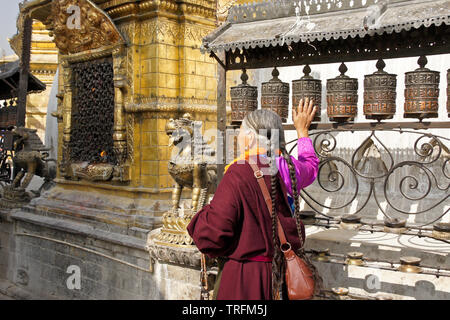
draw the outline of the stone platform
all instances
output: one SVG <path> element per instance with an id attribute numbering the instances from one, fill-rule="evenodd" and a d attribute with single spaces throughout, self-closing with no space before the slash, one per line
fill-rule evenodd
<path id="1" fill-rule="evenodd" d="M 369 298 L 408 299 L 450 299 L 450 243 L 448 243 L 430 238 L 380 232 L 360 231 L 353 231 L 337 229 L 328 230 L 324 228 L 309 226 L 307 230 L 307 239 L 306 246 L 307 250 L 318 250 L 329 249 L 330 254 L 328 262 L 318 261 L 314 262 L 323 278 L 326 288 L 346 287 L 350 294 L 365 296 Z M 401 257 L 416 257 L 421 259 L 422 273 L 410 273 L 398 271 Z M 351 252 L 361 252 L 365 260 L 363 266 L 356 263 L 352 265 L 346 264 L 347 256 Z M 440 271 L 440 276 L 435 276 L 436 271 Z"/>

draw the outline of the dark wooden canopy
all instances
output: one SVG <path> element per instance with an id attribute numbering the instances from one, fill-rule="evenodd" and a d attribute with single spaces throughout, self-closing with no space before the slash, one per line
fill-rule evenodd
<path id="1" fill-rule="evenodd" d="M 0 100 L 4 100 L 18 97 L 18 92 L 20 77 L 20 64 L 19 60 L 7 63 L 0 66 Z M 46 89 L 46 85 L 43 83 L 33 75 L 30 72 L 28 75 L 28 93 L 35 93 L 40 92 Z"/>
<path id="2" fill-rule="evenodd" d="M 225 53 L 225 57 L 219 61 L 226 70 L 252 69 L 279 66 L 286 66 L 369 60 L 381 58 L 385 59 L 390 58 L 449 53 L 450 0 L 393 0 L 387 1 L 365 0 L 302 0 L 298 1 L 286 0 L 275 0 L 231 7 L 226 23 L 204 38 L 201 49 L 215 56 L 220 53 Z"/>

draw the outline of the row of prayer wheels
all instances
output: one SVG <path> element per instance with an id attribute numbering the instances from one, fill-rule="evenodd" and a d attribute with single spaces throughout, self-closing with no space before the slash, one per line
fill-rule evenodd
<path id="1" fill-rule="evenodd" d="M 425 56 L 421 56 L 418 61 L 420 68 L 405 74 L 405 95 L 404 118 L 438 118 L 440 72 L 432 71 L 425 67 L 427 60 Z M 364 76 L 364 114 L 367 119 L 381 120 L 392 119 L 396 112 L 397 84 L 397 75 L 384 72 L 385 64 L 381 58 L 376 65 L 378 70 L 372 74 Z M 348 69 L 343 62 L 339 68 L 341 74 L 335 78 L 327 80 L 327 113 L 331 122 L 343 122 L 352 121 L 357 116 L 358 90 L 358 79 L 345 75 Z M 272 74 L 273 78 L 269 81 L 262 83 L 261 102 L 261 108 L 275 111 L 286 123 L 289 113 L 289 101 L 290 87 L 288 83 L 282 82 L 279 78 L 279 72 L 275 66 Z M 231 88 L 232 123 L 237 123 L 242 121 L 246 114 L 258 108 L 258 94 L 257 87 L 247 84 L 248 76 L 244 69 L 241 76 L 242 84 Z M 301 99 L 309 98 L 314 100 L 318 108 L 314 121 L 321 122 L 322 88 L 321 80 L 315 79 L 310 75 L 312 69 L 307 65 L 303 68 L 304 76 L 298 80 L 294 80 L 292 84 L 292 101 L 294 106 L 298 106 Z M 450 117 L 450 85 L 447 89 L 447 111 Z M 447 73 L 447 83 L 450 84 L 450 69 Z"/>

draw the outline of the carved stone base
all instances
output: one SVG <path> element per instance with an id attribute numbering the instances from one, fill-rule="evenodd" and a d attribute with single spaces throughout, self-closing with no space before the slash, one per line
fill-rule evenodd
<path id="1" fill-rule="evenodd" d="M 0 201 L 0 208 L 11 209 L 16 208 L 20 208 L 24 206 L 30 202 L 31 198 L 31 197 L 28 192 L 27 192 L 23 189 L 17 189 L 13 188 L 10 186 L 5 186 L 4 189 L 3 193 L 3 197 Z"/>
<path id="2" fill-rule="evenodd" d="M 171 263 L 180 265 L 184 265 L 197 268 L 200 267 L 201 254 L 198 250 L 195 245 L 184 245 L 167 243 L 163 243 L 155 239 L 161 238 L 162 228 L 153 230 L 148 236 L 147 246 L 146 247 L 149 253 L 151 259 L 164 263 Z"/>

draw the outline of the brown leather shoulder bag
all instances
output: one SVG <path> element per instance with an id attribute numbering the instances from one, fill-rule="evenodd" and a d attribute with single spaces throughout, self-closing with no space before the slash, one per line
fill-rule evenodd
<path id="1" fill-rule="evenodd" d="M 311 270 L 305 261 L 298 256 L 292 249 L 291 245 L 287 240 L 278 216 L 276 217 L 277 223 L 278 236 L 280 241 L 281 251 L 283 252 L 286 262 L 286 267 L 285 278 L 287 289 L 289 300 L 309 300 L 314 297 L 315 281 Z M 272 203 L 270 194 L 263 178 L 264 176 L 262 172 L 256 164 L 249 163 L 253 170 L 260 187 L 270 214 L 272 211 Z M 301 246 L 303 247 L 304 243 L 302 235 L 300 233 Z"/>

